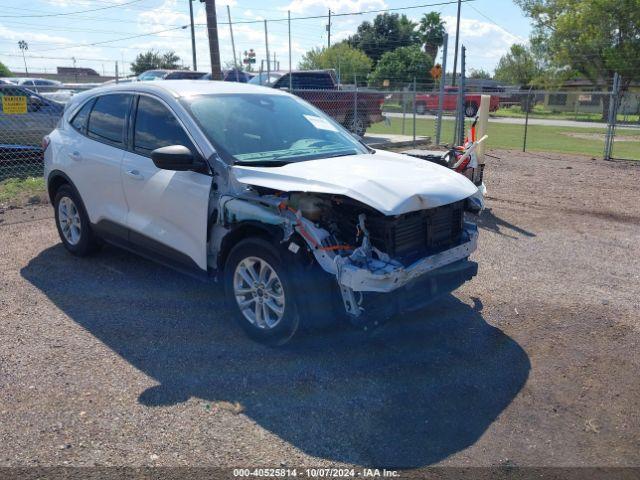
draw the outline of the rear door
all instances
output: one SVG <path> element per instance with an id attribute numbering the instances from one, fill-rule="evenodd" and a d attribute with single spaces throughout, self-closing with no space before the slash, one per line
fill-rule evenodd
<path id="1" fill-rule="evenodd" d="M 76 132 L 70 132 L 64 148 L 69 167 L 67 171 L 78 190 L 86 207 L 91 222 L 105 228 L 124 227 L 126 216 L 126 207 L 120 174 L 120 170 L 126 143 L 126 127 L 129 110 L 133 95 L 118 93 L 102 95 L 88 102 L 76 113 L 71 122 L 71 126 Z"/>
<path id="2" fill-rule="evenodd" d="M 129 143 L 129 151 L 125 154 L 121 172 L 128 209 L 127 224 L 130 230 L 130 241 L 161 257 L 168 263 L 187 268 L 196 266 L 203 270 L 207 269 L 206 245 L 209 198 L 212 180 L 209 174 L 190 171 L 171 171 L 158 169 L 149 157 L 153 150 L 167 145 L 182 145 L 188 148 L 196 155 L 200 155 L 192 139 L 174 113 L 164 101 L 150 95 L 141 95 L 135 100 L 136 108 L 132 117 L 131 139 Z"/>

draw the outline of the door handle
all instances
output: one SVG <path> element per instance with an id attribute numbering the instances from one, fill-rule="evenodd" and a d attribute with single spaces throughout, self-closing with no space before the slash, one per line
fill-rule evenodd
<path id="1" fill-rule="evenodd" d="M 128 170 L 126 171 L 127 175 L 134 179 L 138 180 L 142 180 L 144 178 L 139 171 L 134 169 L 135 170 Z"/>
<path id="2" fill-rule="evenodd" d="M 81 160 L 82 158 L 79 152 L 78 151 L 74 151 L 70 153 L 69 152 L 69 156 L 72 160 L 77 161 Z"/>

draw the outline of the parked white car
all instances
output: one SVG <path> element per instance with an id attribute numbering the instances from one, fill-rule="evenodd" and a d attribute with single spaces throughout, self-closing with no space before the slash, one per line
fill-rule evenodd
<path id="1" fill-rule="evenodd" d="M 220 278 L 236 319 L 252 338 L 268 343 L 285 343 L 302 327 L 326 326 L 342 316 L 361 326 L 372 326 L 396 312 L 418 308 L 440 294 L 449 292 L 474 276 L 478 265 L 468 259 L 477 244 L 477 226 L 464 220 L 464 210 L 478 211 L 483 205 L 477 187 L 465 177 L 431 162 L 367 147 L 321 111 L 287 92 L 239 83 L 177 80 L 170 82 L 138 82 L 95 89 L 72 97 L 57 128 L 45 140 L 45 176 L 61 241 L 69 252 L 81 257 L 95 251 L 104 240 L 204 278 Z"/>

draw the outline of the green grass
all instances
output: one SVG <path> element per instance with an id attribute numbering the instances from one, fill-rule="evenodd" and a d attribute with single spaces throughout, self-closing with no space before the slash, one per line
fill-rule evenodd
<path id="1" fill-rule="evenodd" d="M 579 128 L 529 125 L 527 139 L 527 151 L 540 151 L 581 154 L 588 155 L 599 158 L 603 155 L 605 128 Z M 499 148 L 521 150 L 523 145 L 524 125 L 490 123 L 488 129 L 489 138 L 487 142 L 489 148 Z M 614 145 L 614 157 L 623 158 L 640 160 L 640 129 L 617 129 L 617 140 Z M 380 122 L 370 127 L 367 132 L 371 134 L 402 134 L 402 118 L 390 118 L 390 125 Z M 416 124 L 416 136 L 429 136 L 434 140 L 435 132 L 435 124 L 433 119 L 417 119 Z M 453 120 L 443 120 L 443 130 L 441 138 L 442 143 L 452 142 L 453 134 Z M 407 118 L 405 125 L 405 135 L 412 135 L 412 118 Z"/>
<path id="2" fill-rule="evenodd" d="M 585 112 L 559 112 L 547 109 L 540 105 L 536 105 L 530 113 L 530 118 L 556 119 L 561 120 L 572 120 L 590 122 L 603 122 L 601 113 Z M 520 118 L 527 116 L 520 106 L 512 106 L 510 107 L 501 108 L 490 114 L 493 117 Z M 639 115 L 626 115 L 618 114 L 618 121 L 623 121 L 635 123 L 639 122 Z"/>
<path id="3" fill-rule="evenodd" d="M 27 177 L 25 178 L 11 178 L 0 181 L 0 203 L 11 203 L 28 200 L 31 197 L 35 196 L 42 197 L 46 197 L 46 192 L 44 180 L 42 177 Z"/>

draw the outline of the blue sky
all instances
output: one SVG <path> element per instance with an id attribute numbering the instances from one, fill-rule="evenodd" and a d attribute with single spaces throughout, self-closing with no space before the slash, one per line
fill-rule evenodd
<path id="1" fill-rule="evenodd" d="M 191 64 L 190 31 L 179 27 L 189 24 L 188 0 L 31 0 L 3 0 L 0 16 L 0 60 L 14 70 L 24 70 L 22 56 L 17 44 L 19 40 L 26 40 L 29 45 L 27 64 L 31 72 L 54 72 L 56 66 L 73 66 L 73 56 L 77 66 L 93 68 L 108 75 L 113 75 L 118 60 L 121 74 L 124 63 L 125 70 L 138 53 L 147 49 L 174 50 L 187 65 Z M 493 70 L 499 58 L 515 42 L 526 42 L 530 32 L 530 23 L 510 0 L 476 0 L 462 4 L 460 40 L 467 48 L 467 63 L 470 68 Z M 247 0 L 218 0 L 217 5 L 218 21 L 228 22 L 226 5 L 230 6 L 233 23 L 285 18 L 289 9 L 292 17 L 326 15 L 329 9 L 338 14 L 437 3 L 447 0 L 279 0 L 275 1 Z M 303 53 L 311 48 L 326 45 L 326 18 L 292 20 L 292 53 L 294 68 Z M 257 52 L 258 64 L 265 55 L 264 26 L 260 22 L 234 24 L 236 51 L 241 52 L 253 48 Z M 268 22 L 269 45 L 283 69 L 288 67 L 287 22 Z M 198 69 L 205 71 L 209 68 L 204 6 L 197 0 L 194 4 L 195 14 Z M 337 41 L 353 33 L 362 21 L 372 19 L 375 14 L 332 17 L 332 40 Z M 455 34 L 456 4 L 450 4 L 400 11 L 415 20 L 428 11 L 439 11 L 446 20 L 452 46 Z M 222 63 L 232 61 L 232 52 L 228 25 L 219 25 Z M 454 51 L 451 47 L 448 64 L 452 64 Z M 125 40 L 117 39 L 145 35 Z"/>

